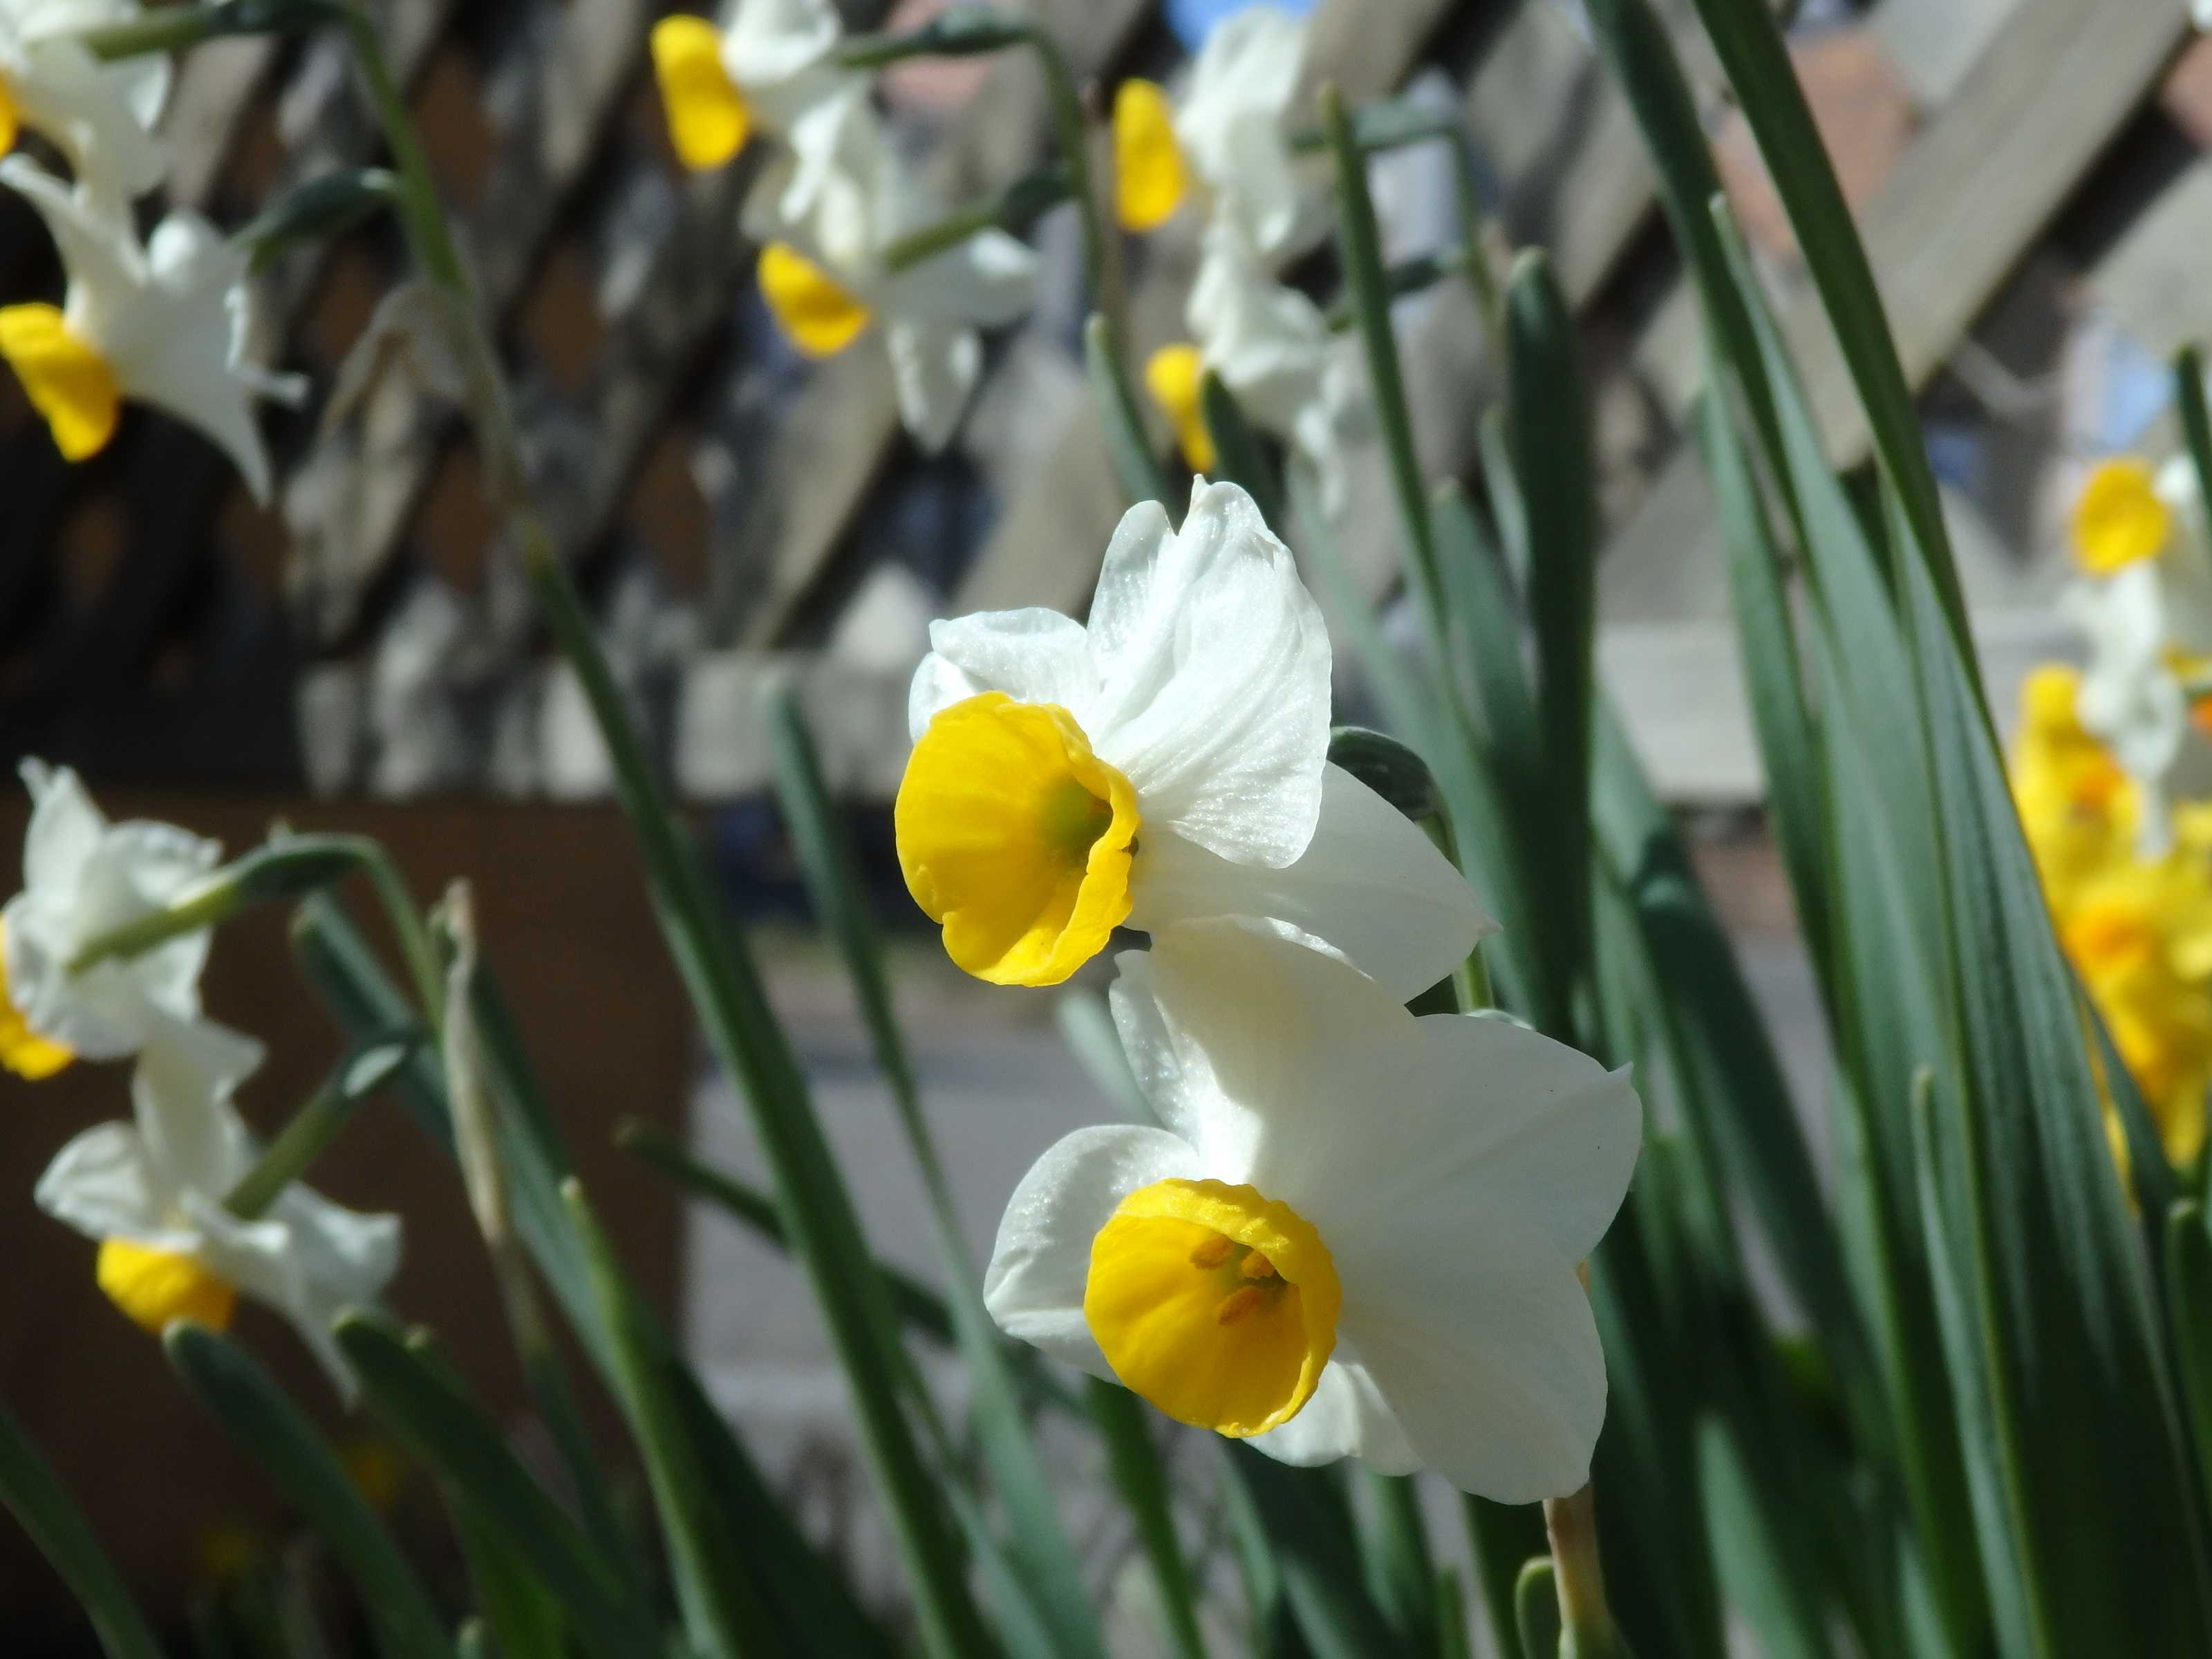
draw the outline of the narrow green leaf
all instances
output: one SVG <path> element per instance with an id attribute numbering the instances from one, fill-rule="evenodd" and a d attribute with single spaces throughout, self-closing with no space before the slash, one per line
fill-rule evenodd
<path id="1" fill-rule="evenodd" d="M 1790 1561 L 1776 1548 L 1768 1512 L 1753 1494 L 1752 1476 L 1725 1429 L 1710 1420 L 1701 1426 L 1698 1437 L 1700 1495 L 1712 1553 L 1730 1604 L 1746 1620 L 1767 1659 L 1823 1659 L 1832 1651 L 1821 1635 L 1820 1609 L 1807 1601 L 1808 1588 Z M 1831 1493 L 1825 1501 L 1832 1502 L 1841 1495 Z"/>
<path id="2" fill-rule="evenodd" d="M 1499 554 L 1456 481 L 1447 481 L 1433 494 L 1431 507 L 1447 617 L 1446 633 L 1473 720 L 1494 766 L 1510 768 L 1516 777 L 1526 775 L 1538 750 L 1534 705 L 1523 659 L 1522 609 Z"/>
<path id="3" fill-rule="evenodd" d="M 949 1290 L 946 1298 L 971 1394 L 971 1415 L 980 1449 L 1007 1517 L 1003 1548 L 1013 1570 L 1011 1580 L 1035 1603 L 1060 1654 L 1103 1657 L 1103 1633 L 1023 1414 L 1004 1342 L 982 1300 L 980 1276 L 970 1259 L 895 1012 L 881 948 L 856 863 L 828 795 L 811 738 L 794 696 L 787 690 L 775 697 L 771 714 L 778 795 L 793 837 L 811 899 L 837 941 L 928 1201 L 933 1236 Z"/>
<path id="4" fill-rule="evenodd" d="M 1136 1522 L 1139 1540 L 1152 1569 L 1158 1594 L 1168 1649 L 1186 1659 L 1206 1659 L 1206 1649 L 1199 1624 L 1197 1591 L 1173 1518 L 1169 1483 L 1162 1453 L 1152 1439 L 1147 1409 L 1131 1391 L 1098 1378 L 1088 1378 L 1085 1395 L 1091 1416 L 1106 1443 L 1111 1477 Z"/>
<path id="5" fill-rule="evenodd" d="M 1826 151 L 1772 11 L 1765 0 L 1694 0 L 1755 138 L 1802 252 L 1802 264 L 1820 296 L 1867 416 L 1875 455 L 1899 501 L 1970 684 L 1978 688 L 1966 615 L 1910 386 L 1893 348 L 1883 303 L 1832 165 Z"/>
<path id="6" fill-rule="evenodd" d="M 637 838 L 655 911 L 679 972 L 720 1060 L 748 1107 L 772 1173 L 794 1253 L 808 1275 L 853 1394 L 860 1441 L 882 1497 L 914 1593 L 925 1648 L 942 1659 L 966 1659 L 991 1646 L 966 1578 L 956 1532 L 937 1481 L 922 1458 L 899 1395 L 908 1368 L 883 1284 L 874 1269 L 860 1218 L 831 1155 L 788 1039 L 770 1008 L 744 940 L 730 925 L 692 842 L 679 824 L 563 568 L 548 546 L 530 549 L 528 568 L 547 623 L 580 681 L 612 762 L 617 793 Z"/>
<path id="7" fill-rule="evenodd" d="M 2160 1368 L 2145 1263 L 2130 1225 L 2106 1140 L 2073 980 L 2061 955 L 1973 680 L 1959 654 L 1928 570 L 1909 547 L 1899 560 L 1938 799 L 1955 1040 L 1964 1061 L 1966 1187 L 2003 1463 L 2041 1638 L 2057 1651 L 2184 1651 L 2212 1619 L 2212 1601 L 2196 1503 L 2183 1480 L 2187 1452 Z M 2128 1515 L 2124 1536 L 2080 1525 L 2083 1514 Z M 2052 1436 L 2049 1424 L 2096 1421 L 2094 1437 Z M 1896 528 L 1911 535 L 1900 503 Z"/>
<path id="8" fill-rule="evenodd" d="M 2175 1202 L 2166 1215 L 2166 1288 L 2182 1399 L 2191 1430 L 2201 1494 L 2212 1499 L 2212 1231 L 2208 1231 L 2203 1210 L 2192 1200 Z"/>
<path id="9" fill-rule="evenodd" d="M 2208 410 L 2203 360 L 2200 349 L 2191 343 L 2177 353 L 2173 366 L 2177 406 L 2187 451 L 2191 457 L 2202 500 L 2212 503 L 2212 410 Z"/>
<path id="10" fill-rule="evenodd" d="M 1432 526 L 1391 315 L 1389 277 L 1366 172 L 1366 158 L 1358 145 L 1351 118 L 1334 86 L 1324 85 L 1320 94 L 1322 128 L 1333 157 L 1339 256 L 1364 351 L 1377 420 L 1407 537 L 1407 571 L 1432 629 L 1439 626 L 1443 610 Z"/>
<path id="11" fill-rule="evenodd" d="M 1448 1565 L 1437 1569 L 1435 1583 L 1436 1659 L 1472 1659 L 1465 1591 L 1458 1570 Z"/>
<path id="12" fill-rule="evenodd" d="M 1315 1659 L 1372 1659 L 1400 1650 L 1391 1626 L 1366 1590 L 1358 1571 L 1358 1551 L 1348 1509 L 1327 1470 L 1290 1468 L 1236 1441 L 1222 1443 L 1230 1480 L 1243 1485 L 1272 1544 L 1285 1598 Z"/>
<path id="13" fill-rule="evenodd" d="M 567 1626 L 560 1604 L 549 1587 L 507 1544 L 465 1492 L 447 1481 L 440 1488 L 474 1591 L 477 1618 L 494 1650 L 504 1659 L 566 1659 Z"/>
<path id="14" fill-rule="evenodd" d="M 163 1346 L 187 1391 L 217 1419 L 319 1535 L 354 1583 L 367 1615 L 393 1652 L 428 1658 L 453 1651 L 443 1621 L 419 1581 L 354 1486 L 336 1455 L 282 1389 L 236 1344 L 197 1323 L 178 1320 L 166 1332 Z"/>
<path id="15" fill-rule="evenodd" d="M 1109 459 L 1128 504 L 1156 500 L 1175 513 L 1182 493 L 1169 479 L 1146 427 L 1141 409 L 1127 375 L 1123 344 L 1110 318 L 1103 312 L 1091 313 L 1085 330 L 1085 364 L 1093 397 L 1104 428 Z"/>
<path id="16" fill-rule="evenodd" d="M 1824 830 L 1826 817 L 1814 720 L 1808 704 L 1793 620 L 1771 528 L 1738 434 L 1714 389 L 1699 396 L 1692 423 L 1715 491 L 1747 695 L 1766 777 L 1766 806 L 1789 875 L 1801 933 L 1812 960 L 1826 965 L 1832 959 L 1828 921 L 1830 864 Z M 1712 385 L 1758 378 L 1757 366 L 1728 378 L 1717 368 Z"/>
<path id="17" fill-rule="evenodd" d="M 404 1341 L 373 1317 L 355 1314 L 340 1318 L 337 1340 L 358 1376 L 369 1405 L 410 1449 L 465 1498 L 564 1608 L 580 1637 L 595 1651 L 614 1656 L 647 1650 L 659 1638 L 656 1627 L 642 1608 L 632 1603 L 617 1565 L 597 1550 L 509 1450 L 497 1425 L 469 1397 L 455 1376 L 412 1340 Z"/>
<path id="18" fill-rule="evenodd" d="M 1209 471 L 1215 477 L 1237 484 L 1251 495 L 1268 525 L 1279 530 L 1285 522 L 1282 483 L 1263 439 L 1251 423 L 1236 397 L 1210 368 L 1201 374 L 1200 390 L 1201 416 L 1215 447 L 1217 460 Z"/>
<path id="19" fill-rule="evenodd" d="M 707 1465 L 690 1431 L 690 1424 L 669 1393 L 657 1331 L 641 1315 L 641 1304 L 588 1208 L 579 1184 L 571 1177 L 563 1187 L 577 1235 L 583 1244 L 604 1322 L 613 1342 L 621 1401 L 642 1452 L 668 1548 L 674 1561 L 686 1628 L 693 1646 L 713 1659 L 738 1659 L 781 1651 L 759 1593 L 745 1570 L 745 1539 L 733 1529 L 707 1481 Z"/>
<path id="20" fill-rule="evenodd" d="M 1367 1526 L 1361 1530 L 1369 1590 L 1408 1650 L 1418 1654 L 1431 1652 L 1437 1644 L 1435 1569 L 1417 1485 L 1413 1476 L 1387 1476 L 1368 1471 L 1364 1480 L 1372 1511 Z"/>
<path id="21" fill-rule="evenodd" d="M 1549 1548 L 1539 1504 L 1506 1505 L 1469 1494 L 1462 1498 L 1468 1534 L 1492 1643 L 1502 1659 L 1529 1659 L 1521 1650 L 1516 1602 L 1517 1580 L 1524 1565 Z"/>
<path id="22" fill-rule="evenodd" d="M 162 1652 L 124 1581 L 47 1462 L 27 1438 L 13 1414 L 0 1406 L 0 1498 L 76 1597 L 109 1659 L 161 1659 Z"/>
<path id="23" fill-rule="evenodd" d="M 1553 1560 L 1547 1554 L 1525 1562 L 1516 1581 L 1515 1597 L 1516 1628 L 1522 1651 L 1531 1659 L 1563 1659 L 1561 1619 L 1557 1596 L 1557 1572 Z"/>
<path id="24" fill-rule="evenodd" d="M 1540 938 L 1545 974 L 1534 1019 L 1555 1036 L 1571 1038 L 1573 988 L 1590 972 L 1589 793 L 1595 620 L 1595 498 L 1572 315 L 1546 255 L 1532 250 L 1517 256 L 1507 286 L 1506 434 L 1514 479 L 1526 513 L 1532 554 L 1526 578 L 1528 608 L 1535 644 L 1536 721 L 1544 761 L 1545 809 L 1540 844 L 1547 921 Z"/>

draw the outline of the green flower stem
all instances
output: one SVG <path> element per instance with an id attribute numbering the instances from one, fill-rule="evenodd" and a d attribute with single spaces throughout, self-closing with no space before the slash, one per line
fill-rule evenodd
<path id="1" fill-rule="evenodd" d="M 402 874 L 382 844 L 360 835 L 279 836 L 216 871 L 169 905 L 84 942 L 68 964 L 70 974 L 80 974 L 104 960 L 132 958 L 169 940 L 220 924 L 257 902 L 304 896 L 358 869 L 368 876 L 388 915 L 421 1000 L 427 1026 L 437 1030 L 442 1002 L 442 974 L 431 941 Z"/>
<path id="2" fill-rule="evenodd" d="M 338 8 L 328 0 L 218 0 L 215 3 L 162 8 L 132 21 L 87 31 L 78 38 L 94 57 L 106 61 L 185 49 L 211 39 L 231 35 L 278 33 L 329 21 L 338 15 Z"/>
<path id="3" fill-rule="evenodd" d="M 257 1163 L 222 1200 L 226 1209 L 247 1221 L 261 1218 L 290 1184 L 301 1179 L 337 1137 L 356 1109 L 395 1077 L 416 1047 L 413 1040 L 397 1038 L 359 1047 L 348 1054 L 306 1103 L 266 1146 Z"/>
<path id="4" fill-rule="evenodd" d="M 1630 1650 L 1615 1626 L 1607 1601 L 1596 1528 L 1594 1487 L 1588 1484 L 1567 1498 L 1547 1500 L 1543 1505 L 1547 1531 L 1551 1542 L 1562 1630 L 1559 1659 L 1631 1659 Z"/>
<path id="5" fill-rule="evenodd" d="M 1382 258 L 1377 226 L 1366 179 L 1364 156 L 1354 137 L 1352 122 L 1334 85 L 1324 85 L 1320 94 L 1324 131 L 1328 137 L 1334 166 L 1339 210 L 1338 238 L 1346 282 L 1365 349 L 1380 432 L 1389 456 L 1408 543 L 1408 563 L 1439 660 L 1449 660 L 1435 539 L 1389 310 L 1389 283 Z"/>
<path id="6" fill-rule="evenodd" d="M 427 276 L 440 287 L 473 306 L 473 291 L 442 209 L 427 155 L 373 24 L 363 10 L 349 5 L 343 13 L 368 93 L 398 175 L 399 207 L 410 241 Z"/>
<path id="7" fill-rule="evenodd" d="M 1072 185 L 1067 169 L 1050 164 L 1023 176 L 993 198 L 971 204 L 888 244 L 879 255 L 885 268 L 896 274 L 921 264 L 985 231 L 1001 228 L 1018 233 L 1047 209 L 1069 198 Z"/>
<path id="8" fill-rule="evenodd" d="M 1024 32 L 1045 77 L 1055 140 L 1068 173 L 1069 184 L 1080 216 L 1085 264 L 1096 308 L 1113 320 L 1117 333 L 1126 335 L 1126 321 L 1117 263 L 1110 259 L 1103 211 L 1091 164 L 1090 133 L 1074 80 L 1064 54 L 1046 30 L 1030 25 Z"/>

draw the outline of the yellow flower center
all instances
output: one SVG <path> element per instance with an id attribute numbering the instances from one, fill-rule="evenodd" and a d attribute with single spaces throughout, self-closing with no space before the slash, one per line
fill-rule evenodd
<path id="1" fill-rule="evenodd" d="M 20 109 L 4 77 L 0 77 L 0 153 L 12 149 L 19 134 L 21 121 Z"/>
<path id="2" fill-rule="evenodd" d="M 95 349 L 68 331 L 60 311 L 48 303 L 31 303 L 0 307 L 0 353 L 17 373 L 32 403 L 47 422 L 60 453 L 70 461 L 83 460 L 101 451 L 112 436 L 119 419 L 121 395 L 118 381 L 109 362 Z"/>
<path id="3" fill-rule="evenodd" d="M 827 270 L 788 244 L 778 241 L 763 248 L 757 270 L 763 295 L 782 331 L 798 349 L 810 357 L 827 357 L 842 350 L 866 327 L 871 317 L 869 307 L 837 283 Z"/>
<path id="4" fill-rule="evenodd" d="M 967 972 L 996 984 L 1047 985 L 1060 982 L 1103 947 L 1131 908 L 1130 872 L 1139 821 L 1134 790 L 1118 771 L 1097 758 L 1073 716 L 1056 705 L 1021 703 L 993 690 L 940 710 L 915 747 L 896 797 L 894 818 L 897 852 L 909 890 L 922 910 L 941 924 L 947 953 Z"/>
<path id="5" fill-rule="evenodd" d="M 1157 83 L 1139 78 L 1124 81 L 1116 91 L 1112 113 L 1117 218 L 1125 228 L 1139 233 L 1155 228 L 1173 214 L 1187 193 L 1188 182 L 1183 155 L 1174 131 L 1172 106 L 1164 90 Z"/>
<path id="6" fill-rule="evenodd" d="M 2085 483 L 2074 510 L 2072 529 L 2074 551 L 2079 565 L 2090 574 L 2108 575 L 2134 562 L 2159 556 L 2172 533 L 2172 514 L 2155 493 L 2154 476 L 2147 464 L 2129 457 L 2101 462 Z"/>
<path id="7" fill-rule="evenodd" d="M 1171 420 L 1184 459 L 1194 472 L 1209 473 L 1218 463 L 1217 449 L 1204 416 L 1201 393 L 1204 372 L 1202 355 L 1196 345 L 1183 342 L 1161 348 L 1146 362 L 1145 379 L 1148 392 Z"/>
<path id="8" fill-rule="evenodd" d="M 110 1238 L 100 1244 L 95 1275 L 100 1288 L 131 1319 L 147 1331 L 158 1336 L 173 1319 L 189 1318 L 216 1330 L 226 1329 L 235 1310 L 235 1292 L 231 1285 L 187 1255 L 154 1249 L 124 1238 Z"/>
<path id="9" fill-rule="evenodd" d="M 1313 1226 L 1281 1202 L 1268 1200 L 1249 1186 L 1170 1178 L 1127 1194 L 1094 1239 L 1084 1302 L 1086 1322 L 1115 1374 L 1126 1384 L 1176 1420 L 1239 1437 L 1259 1434 L 1291 1419 L 1310 1400 L 1334 1347 L 1342 1293 L 1330 1254 Z"/>
<path id="10" fill-rule="evenodd" d="M 681 164 L 694 171 L 719 167 L 739 154 L 752 125 L 748 104 L 724 64 L 720 33 L 707 18 L 680 15 L 662 18 L 651 32 L 650 51 L 674 149 Z"/>
<path id="11" fill-rule="evenodd" d="M 61 1070 L 75 1058 L 72 1051 L 65 1046 L 44 1036 L 33 1030 L 9 994 L 4 948 L 4 923 L 0 923 L 0 1064 L 28 1081 L 39 1081 Z"/>

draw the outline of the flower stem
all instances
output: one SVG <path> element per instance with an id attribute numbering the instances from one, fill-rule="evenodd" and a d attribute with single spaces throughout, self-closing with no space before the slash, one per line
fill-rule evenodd
<path id="1" fill-rule="evenodd" d="M 1543 1509 L 1556 1574 L 1557 1596 L 1562 1624 L 1559 1659 L 1630 1659 L 1630 1651 L 1613 1621 L 1607 1600 L 1596 1529 L 1594 1486 L 1588 1483 L 1571 1496 L 1546 1501 Z"/>
<path id="2" fill-rule="evenodd" d="M 361 1105 L 392 1079 L 412 1052 L 417 1039 L 409 1036 L 374 1042 L 350 1051 L 278 1134 L 266 1145 L 258 1160 L 223 1199 L 225 1207 L 241 1218 L 251 1220 L 264 1215 L 287 1188 L 304 1176 Z"/>
<path id="3" fill-rule="evenodd" d="M 1024 30 L 1045 77 L 1055 140 L 1067 170 L 1070 187 L 1080 216 L 1085 264 L 1095 309 L 1108 317 L 1117 337 L 1126 337 L 1125 301 L 1118 261 L 1112 257 L 1100 197 L 1091 167 L 1091 137 L 1078 88 L 1064 53 L 1045 28 L 1026 24 Z"/>
<path id="4" fill-rule="evenodd" d="M 78 40 L 94 58 L 106 61 L 181 50 L 220 36 L 276 33 L 320 24 L 338 15 L 331 0 L 216 0 L 212 3 L 166 7 L 131 21 L 84 31 Z"/>

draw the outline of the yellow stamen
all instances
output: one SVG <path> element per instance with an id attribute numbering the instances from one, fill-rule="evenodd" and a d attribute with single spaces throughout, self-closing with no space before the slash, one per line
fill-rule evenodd
<path id="1" fill-rule="evenodd" d="M 827 357 L 844 349 L 866 326 L 872 316 L 868 307 L 840 285 L 829 272 L 786 242 L 772 242 L 762 250 L 758 269 L 761 289 L 767 303 L 786 336 L 799 351 L 811 357 Z"/>
<path id="2" fill-rule="evenodd" d="M 31 1082 L 48 1078 L 70 1063 L 75 1057 L 71 1049 L 34 1031 L 9 995 L 5 962 L 4 923 L 0 923 L 0 1065 Z"/>
<path id="3" fill-rule="evenodd" d="M 750 106 L 723 63 L 720 34 L 706 18 L 680 15 L 662 18 L 651 31 L 650 51 L 674 149 L 680 163 L 694 171 L 715 168 L 734 158 L 743 148 L 751 127 Z"/>
<path id="4" fill-rule="evenodd" d="M 32 303 L 0 307 L 0 354 L 14 368 L 35 409 L 44 416 L 64 459 L 82 460 L 100 452 L 112 437 L 119 418 L 121 393 L 113 369 L 98 351 L 68 331 L 62 313 L 51 304 Z"/>
<path id="5" fill-rule="evenodd" d="M 2085 483 L 2075 507 L 2072 526 L 2073 549 L 2078 563 L 2089 574 L 2106 576 L 2135 562 L 2160 555 L 2172 532 L 2172 514 L 2155 493 L 2154 475 L 2147 464 L 2131 458 L 2118 458 L 2101 462 Z"/>
<path id="6" fill-rule="evenodd" d="M 124 1238 L 110 1238 L 100 1244 L 95 1275 L 99 1286 L 134 1322 L 157 1336 L 175 1319 L 189 1318 L 218 1331 L 228 1328 L 235 1309 L 235 1292 L 232 1286 L 189 1256 L 151 1249 Z"/>
<path id="7" fill-rule="evenodd" d="M 1147 80 L 1132 79 L 1123 82 L 1116 91 L 1112 113 L 1117 218 L 1125 229 L 1139 232 L 1152 230 L 1172 216 L 1188 191 L 1188 175 L 1182 153 L 1174 131 L 1172 104 L 1162 87 Z"/>
<path id="8" fill-rule="evenodd" d="M 1153 353 L 1146 365 L 1145 377 L 1147 392 L 1171 420 L 1184 459 L 1194 473 L 1209 473 L 1218 462 L 1217 448 L 1204 417 L 1201 394 L 1204 368 L 1202 355 L 1197 346 L 1186 343 L 1164 346 Z"/>
<path id="9" fill-rule="evenodd" d="M 1312 1225 L 1281 1202 L 1269 1200 L 1249 1186 L 1170 1178 L 1127 1194 L 1094 1239 L 1084 1302 L 1085 1320 L 1117 1377 L 1173 1419 L 1239 1437 L 1264 1432 L 1296 1415 L 1311 1396 L 1334 1347 L 1342 1291 L 1328 1251 Z"/>
<path id="10" fill-rule="evenodd" d="M 902 872 L 915 902 L 942 927 L 947 952 L 965 971 L 996 984 L 1048 985 L 1060 982 L 1103 946 L 1131 908 L 1130 870 L 1139 820 L 1133 788 L 1118 771 L 1097 758 L 1073 715 L 1055 705 L 1018 703 L 1002 692 L 987 692 L 939 711 L 915 748 L 895 802 L 895 835 Z"/>

